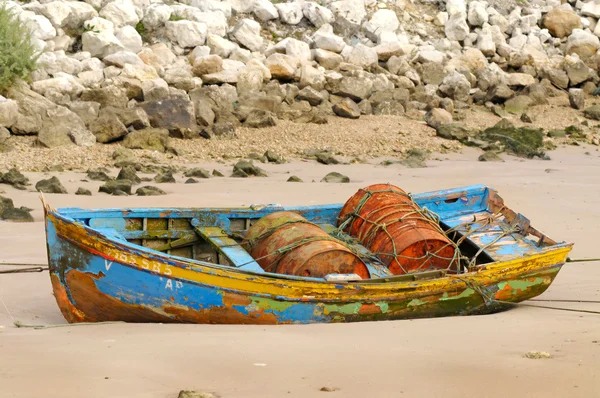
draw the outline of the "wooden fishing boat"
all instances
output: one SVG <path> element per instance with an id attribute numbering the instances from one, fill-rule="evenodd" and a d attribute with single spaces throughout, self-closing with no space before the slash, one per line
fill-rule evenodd
<path id="1" fill-rule="evenodd" d="M 337 227 L 342 204 L 284 208 L 278 205 L 251 206 L 247 208 L 152 208 L 96 209 L 64 208 L 56 210 L 44 202 L 47 245 L 51 281 L 58 306 L 68 322 L 97 322 L 102 321 L 243 324 L 298 324 L 387 320 L 495 313 L 541 294 L 549 287 L 565 262 L 572 247 L 571 243 L 558 243 L 533 228 L 526 217 L 509 209 L 495 190 L 482 185 L 411 195 L 417 204 L 439 218 L 439 225 L 460 250 L 460 265 L 454 270 L 429 270 L 395 275 L 354 239 L 346 235 Z M 322 277 L 298 276 L 266 272 L 241 244 L 250 226 L 266 215 L 283 210 L 295 212 L 345 242 L 363 256 L 369 271 L 369 278 L 358 278 L 354 275 L 329 274 Z"/>

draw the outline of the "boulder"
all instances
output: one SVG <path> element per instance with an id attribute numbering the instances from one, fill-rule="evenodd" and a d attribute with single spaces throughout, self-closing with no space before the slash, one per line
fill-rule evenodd
<path id="1" fill-rule="evenodd" d="M 314 2 L 306 2 L 302 4 L 302 8 L 304 17 L 309 20 L 311 24 L 318 28 L 326 24 L 333 22 L 334 18 L 333 12 L 327 8 L 318 4 Z"/>
<path id="2" fill-rule="evenodd" d="M 34 222 L 34 219 L 30 213 L 30 209 L 22 207 L 20 208 L 9 208 L 4 211 L 0 216 L 0 218 L 7 221 L 16 222 Z"/>
<path id="3" fill-rule="evenodd" d="M 598 19 L 600 18 L 600 3 L 596 0 L 591 0 L 582 4 L 581 11 L 581 15 L 586 16 L 592 17 Z"/>
<path id="4" fill-rule="evenodd" d="M 292 3 L 279 3 L 275 5 L 279 14 L 280 20 L 285 23 L 291 25 L 298 25 L 304 16 L 302 8 L 302 4 L 294 2 Z"/>
<path id="5" fill-rule="evenodd" d="M 237 22 L 230 35 L 238 43 L 251 51 L 259 51 L 263 48 L 264 40 L 260 35 L 261 28 L 259 23 L 250 19 L 242 19 Z"/>
<path id="6" fill-rule="evenodd" d="M 583 25 L 579 16 L 575 13 L 573 11 L 561 8 L 553 8 L 544 16 L 543 25 L 553 37 L 563 38 L 571 35 L 574 29 L 582 29 Z"/>
<path id="7" fill-rule="evenodd" d="M 343 57 L 340 55 L 330 51 L 320 49 L 316 49 L 314 52 L 314 59 L 323 67 L 328 70 L 336 70 L 343 61 Z"/>
<path id="8" fill-rule="evenodd" d="M 96 137 L 96 141 L 102 143 L 110 143 L 121 139 L 127 135 L 128 131 L 125 125 L 117 118 L 113 116 L 114 115 L 105 115 L 90 123 L 89 128 L 92 133 Z"/>
<path id="9" fill-rule="evenodd" d="M 361 99 L 365 99 L 369 97 L 373 91 L 374 83 L 370 78 L 361 76 L 351 76 L 342 78 L 336 86 L 332 88 L 331 93 L 343 97 L 348 97 L 355 101 L 360 101 Z"/>
<path id="10" fill-rule="evenodd" d="M 84 90 L 80 98 L 81 101 L 88 101 L 100 103 L 101 107 L 111 106 L 118 108 L 125 108 L 129 100 L 124 89 L 114 86 L 108 86 L 101 88 Z"/>
<path id="11" fill-rule="evenodd" d="M 86 196 L 92 196 L 92 195 L 91 191 L 85 188 L 81 187 L 79 187 L 75 193 L 75 195 Z"/>
<path id="12" fill-rule="evenodd" d="M 447 38 L 452 41 L 463 41 L 467 37 L 470 32 L 470 30 L 465 17 L 463 14 L 457 13 L 458 14 L 451 15 L 449 19 L 446 23 L 444 30 Z"/>
<path id="13" fill-rule="evenodd" d="M 519 95 L 510 99 L 505 102 L 505 109 L 507 112 L 519 115 L 526 111 L 533 101 L 529 96 Z"/>
<path id="14" fill-rule="evenodd" d="M 86 176 L 87 179 L 94 181 L 109 181 L 113 179 L 103 170 L 99 169 L 97 170 L 88 170 Z"/>
<path id="15" fill-rule="evenodd" d="M 0 97 L 0 127 L 10 128 L 16 123 L 18 116 L 19 112 L 19 107 L 17 102 L 13 100 L 7 99 L 1 96 Z"/>
<path id="16" fill-rule="evenodd" d="M 425 122 L 431 127 L 437 130 L 442 126 L 448 124 L 452 123 L 453 119 L 451 114 L 445 110 L 440 108 L 435 108 L 426 113 L 425 118 Z"/>
<path id="17" fill-rule="evenodd" d="M 442 83 L 439 88 L 439 91 L 444 95 L 454 100 L 462 101 L 464 102 L 468 101 L 471 88 L 471 84 L 463 74 L 457 72 L 453 72 L 445 77 Z"/>
<path id="18" fill-rule="evenodd" d="M 118 0 L 120 1 L 109 2 L 99 11 L 99 16 L 107 20 L 112 22 L 115 28 L 119 28 L 126 25 L 135 26 L 140 20 L 133 2 L 126 0 Z"/>
<path id="19" fill-rule="evenodd" d="M 332 108 L 335 114 L 341 117 L 354 119 L 358 119 L 360 117 L 361 113 L 360 109 L 356 103 L 349 98 L 344 98 L 343 100 L 335 104 Z"/>
<path id="20" fill-rule="evenodd" d="M 334 34 L 332 29 L 330 25 L 324 25 L 314 34 L 312 38 L 315 45 L 317 49 L 325 50 L 337 53 L 341 53 L 346 46 L 346 44 L 342 38 Z"/>
<path id="21" fill-rule="evenodd" d="M 169 21 L 165 23 L 165 32 L 167 36 L 172 42 L 176 42 L 181 48 L 189 48 L 204 45 L 208 31 L 207 25 L 203 23 L 191 21 L 181 20 L 179 21 Z"/>
<path id="22" fill-rule="evenodd" d="M 85 124 L 78 115 L 63 107 L 59 106 L 47 110 L 41 129 L 40 129 L 36 143 L 41 146 L 50 148 L 60 146 L 75 144 L 79 146 L 93 146 L 96 142 L 95 136 L 87 129 Z"/>
<path id="23" fill-rule="evenodd" d="M 244 126 L 252 128 L 261 128 L 275 126 L 276 124 L 276 120 L 274 116 L 271 112 L 259 109 L 255 109 L 250 112 L 247 117 L 244 123 Z"/>
<path id="24" fill-rule="evenodd" d="M 268 68 L 273 78 L 278 80 L 285 81 L 292 80 L 299 62 L 293 57 L 283 54 L 275 53 L 266 58 L 265 64 Z"/>
<path id="25" fill-rule="evenodd" d="M 577 89 L 573 88 L 569 90 L 569 101 L 572 108 L 580 110 L 584 108 L 585 106 L 585 94 L 583 90 L 581 89 Z"/>
<path id="26" fill-rule="evenodd" d="M 211 74 L 221 72 L 223 69 L 223 61 L 221 57 L 217 55 L 209 55 L 207 56 L 195 58 L 192 71 L 193 71 L 194 75 L 201 77 L 207 74 Z"/>
<path id="27" fill-rule="evenodd" d="M 487 3 L 482 2 L 478 1 L 471 1 L 469 4 L 467 18 L 468 16 L 468 21 L 471 26 L 482 26 L 489 21 L 489 15 L 486 9 Z"/>
<path id="28" fill-rule="evenodd" d="M 365 46 L 365 45 L 359 43 L 353 48 L 348 56 L 347 61 L 349 63 L 357 66 L 363 69 L 369 68 L 377 64 L 378 60 L 378 56 L 376 51 L 374 48 Z"/>
<path id="29" fill-rule="evenodd" d="M 200 178 L 207 179 L 211 177 L 211 175 L 209 171 L 203 168 L 193 168 L 195 169 L 191 169 L 184 172 L 184 176 L 187 177 L 196 177 Z"/>
<path id="30" fill-rule="evenodd" d="M 577 54 L 582 59 L 586 59 L 596 54 L 596 53 L 600 47 L 600 39 L 590 32 L 579 29 L 574 29 L 569 37 L 568 36 L 566 47 L 566 54 Z"/>
<path id="31" fill-rule="evenodd" d="M 311 104 L 309 105 L 315 106 L 319 105 L 323 100 L 323 95 L 318 91 L 309 86 L 307 86 L 298 92 L 297 98 L 302 101 L 303 99 Z"/>
<path id="32" fill-rule="evenodd" d="M 138 188 L 136 191 L 136 195 L 139 196 L 153 196 L 166 195 L 166 192 L 161 189 L 157 187 L 151 186 L 145 186 Z"/>
<path id="33" fill-rule="evenodd" d="M 170 19 L 172 12 L 171 7 L 165 4 L 154 3 L 149 5 L 145 10 L 144 16 L 142 20 L 143 27 L 148 31 L 153 31 L 158 29 L 162 27 Z"/>
<path id="34" fill-rule="evenodd" d="M 584 110 L 584 116 L 589 119 L 596 120 L 600 120 L 600 105 L 594 105 Z"/>
<path id="35" fill-rule="evenodd" d="M 118 66 L 116 67 L 123 68 L 126 64 L 145 65 L 141 58 L 135 53 L 130 51 L 119 51 L 104 58 L 104 64 L 109 65 Z"/>
<path id="36" fill-rule="evenodd" d="M 469 137 L 475 136 L 476 132 L 459 123 L 447 123 L 439 126 L 436 130 L 436 135 L 442 138 L 452 140 L 457 140 L 466 143 Z"/>
<path id="37" fill-rule="evenodd" d="M 207 37 L 206 45 L 210 50 L 210 54 L 217 56 L 224 58 L 228 58 L 237 47 L 238 49 L 238 45 L 226 39 L 214 34 L 209 34 Z M 194 64 L 195 63 L 195 59 L 190 58 L 191 63 Z M 203 54 L 200 56 L 208 56 L 209 54 Z"/>
<path id="38" fill-rule="evenodd" d="M 349 183 L 350 181 L 349 177 L 348 177 L 337 172 L 331 172 L 321 179 L 321 182 L 332 183 Z"/>
<path id="39" fill-rule="evenodd" d="M 245 178 L 250 176 L 263 177 L 267 177 L 268 175 L 266 171 L 254 165 L 252 161 L 242 160 L 234 165 L 232 177 L 240 177 Z"/>
<path id="40" fill-rule="evenodd" d="M 124 167 L 129 165 L 133 165 L 137 164 L 137 158 L 134 152 L 130 149 L 121 146 L 116 149 L 112 154 L 112 158 L 114 162 L 114 166 L 119 167 Z"/>
<path id="41" fill-rule="evenodd" d="M 593 78 L 595 74 L 593 70 L 585 64 L 582 60 L 578 59 L 573 59 L 573 57 L 567 56 L 565 59 L 565 70 L 569 79 L 571 86 L 576 86 L 584 82 Z"/>
<path id="42" fill-rule="evenodd" d="M 44 193 L 55 194 L 64 194 L 68 193 L 66 189 L 62 184 L 59 179 L 55 176 L 38 182 L 37 182 L 35 186 L 36 191 Z"/>
<path id="43" fill-rule="evenodd" d="M 101 192 L 113 195 L 122 195 L 122 193 L 127 195 L 131 195 L 132 184 L 131 181 L 125 180 L 114 180 L 107 182 L 103 185 L 99 187 L 99 192 Z"/>
<path id="44" fill-rule="evenodd" d="M 279 16 L 277 9 L 270 0 L 257 0 L 254 2 L 253 11 L 254 15 L 261 21 L 264 22 L 278 18 Z"/>
<path id="45" fill-rule="evenodd" d="M 195 138 L 197 134 L 196 118 L 193 101 L 176 98 L 155 101 L 145 102 L 139 105 L 147 114 L 152 127 L 162 129 L 167 129 L 171 136 L 178 138 Z"/>
<path id="46" fill-rule="evenodd" d="M 122 145 L 126 148 L 133 149 L 144 149 L 153 150 L 161 152 L 165 151 L 168 144 L 169 132 L 168 130 L 160 128 L 150 128 L 131 132 L 125 138 Z"/>
<path id="47" fill-rule="evenodd" d="M 4 174 L 0 173 L 0 183 L 11 185 L 17 189 L 21 190 L 25 190 L 27 185 L 31 185 L 28 178 L 21 173 L 20 171 L 15 168 L 11 168 L 8 172 Z"/>
<path id="48" fill-rule="evenodd" d="M 173 175 L 171 170 L 168 170 L 163 172 L 159 173 L 154 177 L 154 181 L 158 183 L 176 183 L 176 180 Z"/>
<path id="49" fill-rule="evenodd" d="M 133 184 L 137 184 L 141 183 L 141 180 L 137 175 L 135 167 L 131 165 L 123 166 L 116 178 L 116 180 L 127 180 L 131 182 Z"/>
<path id="50" fill-rule="evenodd" d="M 117 31 L 115 35 L 125 50 L 135 53 L 138 53 L 142 48 L 143 41 L 141 36 L 133 26 L 124 26 Z"/>

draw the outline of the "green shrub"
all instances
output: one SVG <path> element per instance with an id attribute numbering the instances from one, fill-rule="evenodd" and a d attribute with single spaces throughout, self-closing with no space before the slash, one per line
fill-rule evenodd
<path id="1" fill-rule="evenodd" d="M 29 75 L 35 68 L 38 55 L 31 41 L 31 32 L 25 25 L 21 23 L 11 10 L 9 10 L 4 2 L 0 0 L 0 91 L 7 89 L 16 79 L 28 79 Z"/>

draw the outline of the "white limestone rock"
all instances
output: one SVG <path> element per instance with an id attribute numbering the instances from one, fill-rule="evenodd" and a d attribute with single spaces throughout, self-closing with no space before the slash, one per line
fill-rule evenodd
<path id="1" fill-rule="evenodd" d="M 329 7 L 333 12 L 336 18 L 336 22 L 352 26 L 361 26 L 366 17 L 367 13 L 364 0 L 341 0 L 330 3 Z"/>
<path id="2" fill-rule="evenodd" d="M 324 25 L 317 31 L 316 31 L 312 38 L 314 43 L 317 48 L 337 53 L 341 53 L 344 48 L 346 44 L 342 38 L 334 34 L 331 25 Z"/>
<path id="3" fill-rule="evenodd" d="M 450 17 L 459 14 L 464 16 L 465 18 L 467 15 L 467 7 L 465 1 L 466 0 L 447 0 L 446 3 L 446 9 Z"/>
<path id="4" fill-rule="evenodd" d="M 253 0 L 225 0 L 226 3 L 230 4 L 232 10 L 236 12 L 237 13 L 248 13 L 252 11 L 255 5 L 255 1 Z"/>
<path id="5" fill-rule="evenodd" d="M 447 38 L 452 41 L 462 41 L 470 34 L 470 29 L 467 23 L 464 15 L 460 13 L 458 13 L 451 15 L 445 26 L 445 33 Z"/>
<path id="6" fill-rule="evenodd" d="M 264 40 L 260 35 L 261 27 L 259 23 L 250 19 L 240 19 L 237 23 L 231 33 L 231 37 L 241 45 L 252 51 L 259 51 L 263 48 Z"/>
<path id="7" fill-rule="evenodd" d="M 41 15 L 36 15 L 32 12 L 28 11 L 24 11 L 23 13 L 19 14 L 18 18 L 24 23 L 26 27 L 30 29 L 32 37 L 36 39 L 44 41 L 49 40 L 53 38 L 57 35 L 57 31 L 50 21 L 50 20 L 45 17 Z"/>
<path id="8" fill-rule="evenodd" d="M 438 13 L 437 13 L 433 21 L 436 26 L 443 27 L 447 22 L 449 18 L 449 16 L 448 12 L 440 12 Z"/>
<path id="9" fill-rule="evenodd" d="M 326 69 L 331 70 L 336 70 L 343 61 L 344 60 L 342 56 L 334 52 L 329 51 L 321 49 L 315 49 L 313 52 L 314 58 L 318 63 Z"/>
<path id="10" fill-rule="evenodd" d="M 59 28 L 63 27 L 68 20 L 72 10 L 68 2 L 58 1 L 54 1 L 44 4 L 39 8 L 39 12 L 49 20 L 55 28 Z"/>
<path id="11" fill-rule="evenodd" d="M 142 48 L 143 43 L 142 38 L 135 28 L 131 26 L 127 25 L 119 29 L 115 35 L 122 45 L 126 50 L 134 53 L 138 53 Z"/>
<path id="12" fill-rule="evenodd" d="M 379 36 L 384 32 L 395 32 L 399 27 L 399 21 L 395 12 L 387 9 L 377 10 L 372 16 L 370 20 L 363 25 L 363 27 L 367 35 L 372 41 L 377 42 L 379 41 Z"/>
<path id="13" fill-rule="evenodd" d="M 323 90 L 326 82 L 326 78 L 322 71 L 308 64 L 305 64 L 300 67 L 300 77 L 299 86 L 301 89 L 309 86 L 318 91 Z"/>
<path id="14" fill-rule="evenodd" d="M 271 20 L 277 19 L 279 16 L 277 9 L 270 0 L 257 0 L 254 4 L 253 13 L 260 21 L 265 22 Z"/>
<path id="15" fill-rule="evenodd" d="M 312 61 L 312 53 L 309 45 L 302 41 L 290 38 L 286 39 L 285 52 L 286 54 L 295 58 L 301 61 Z"/>
<path id="16" fill-rule="evenodd" d="M 299 60 L 287 55 L 278 53 L 274 53 L 266 59 L 265 64 L 269 69 L 271 74 L 274 79 L 286 81 L 294 79 L 295 72 L 299 64 Z"/>
<path id="17" fill-rule="evenodd" d="M 152 4 L 145 10 L 145 14 L 142 20 L 142 23 L 145 29 L 149 31 L 153 31 L 157 29 L 162 27 L 170 19 L 172 12 L 171 7 L 167 5 L 163 4 Z"/>
<path id="18" fill-rule="evenodd" d="M 581 8 L 581 15 L 593 17 L 597 19 L 600 18 L 600 1 L 596 0 L 592 0 L 583 4 Z"/>
<path id="19" fill-rule="evenodd" d="M 223 58 L 228 58 L 234 49 L 238 47 L 238 45 L 222 37 L 210 33 L 207 37 L 206 45 L 210 49 L 210 53 L 217 55 Z"/>
<path id="20" fill-rule="evenodd" d="M 369 68 L 374 65 L 378 63 L 378 56 L 376 51 L 374 48 L 365 46 L 365 45 L 359 43 L 352 49 L 347 59 L 347 62 L 362 68 Z"/>
<path id="21" fill-rule="evenodd" d="M 318 28 L 326 24 L 329 24 L 333 22 L 334 18 L 333 12 L 327 8 L 319 5 L 314 2 L 306 2 L 302 4 L 303 14 L 314 26 Z"/>
<path id="22" fill-rule="evenodd" d="M 17 102 L 13 100 L 4 98 L 5 97 L 0 96 L 0 127 L 10 128 L 16 123 L 19 113 L 19 107 Z"/>
<path id="23" fill-rule="evenodd" d="M 143 62 L 136 53 L 128 51 L 121 51 L 116 53 L 109 55 L 104 58 L 104 63 L 107 65 L 118 66 L 116 67 L 123 68 L 127 64 L 140 65 L 140 66 L 145 64 Z"/>
<path id="24" fill-rule="evenodd" d="M 302 4 L 298 3 L 279 3 L 275 5 L 279 14 L 280 20 L 285 23 L 291 25 L 298 25 L 304 16 L 302 8 Z"/>
<path id="25" fill-rule="evenodd" d="M 583 59 L 593 56 L 600 48 L 600 39 L 592 33 L 579 29 L 574 29 L 572 33 L 567 39 L 566 54 L 576 54 Z"/>
<path id="26" fill-rule="evenodd" d="M 71 99 L 75 99 L 83 92 L 84 88 L 77 80 L 75 77 L 64 73 L 58 73 L 55 78 L 37 81 L 32 84 L 32 89 L 36 92 L 46 97 L 58 94 L 61 95 L 68 95 Z"/>
<path id="27" fill-rule="evenodd" d="M 135 26 L 140 20 L 136 8 L 130 0 L 116 0 L 108 3 L 100 10 L 99 15 L 104 18 L 112 22 L 117 29 L 123 26 L 128 25 Z"/>
<path id="28" fill-rule="evenodd" d="M 482 26 L 489 21 L 489 15 L 486 9 L 486 4 L 482 2 L 478 1 L 473 1 L 469 3 L 468 14 L 468 21 L 471 26 Z"/>
<path id="29" fill-rule="evenodd" d="M 80 72 L 77 76 L 80 82 L 84 87 L 89 88 L 100 88 L 101 83 L 104 81 L 104 74 L 103 70 L 88 70 L 86 71 Z"/>
<path id="30" fill-rule="evenodd" d="M 198 22 L 181 20 L 182 21 L 169 21 L 165 23 L 167 37 L 172 41 L 177 43 L 180 47 L 185 48 L 195 47 L 197 46 L 204 45 L 208 30 L 206 24 Z"/>
<path id="31" fill-rule="evenodd" d="M 82 49 L 90 53 L 94 57 L 102 58 L 113 53 L 124 50 L 123 46 L 121 43 L 111 31 L 106 30 L 99 33 L 91 31 L 84 32 L 82 35 Z"/>
<path id="32" fill-rule="evenodd" d="M 493 56 L 496 52 L 496 44 L 492 36 L 491 30 L 488 28 L 483 28 L 480 32 L 478 36 L 477 43 L 477 47 L 484 55 L 489 56 Z"/>

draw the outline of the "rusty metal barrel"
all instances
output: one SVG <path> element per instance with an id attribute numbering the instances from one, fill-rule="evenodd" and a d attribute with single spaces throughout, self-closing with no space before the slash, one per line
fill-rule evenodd
<path id="1" fill-rule="evenodd" d="M 401 188 L 388 184 L 375 184 L 359 190 L 344 205 L 338 217 L 338 225 L 343 231 L 357 239 L 383 262 L 393 274 L 399 275 L 419 271 L 434 269 L 450 269 L 456 266 L 456 247 L 445 235 L 437 222 L 424 215 L 424 211 Z"/>
<path id="2" fill-rule="evenodd" d="M 265 271 L 298 276 L 322 277 L 334 273 L 347 274 L 352 273 L 357 274 L 364 279 L 368 279 L 370 275 L 367 267 L 361 259 L 337 239 L 329 235 L 317 225 L 310 222 L 300 215 L 293 212 L 283 211 L 270 214 L 261 218 L 248 229 L 247 234 L 242 244 L 246 247 L 250 254 Z"/>

